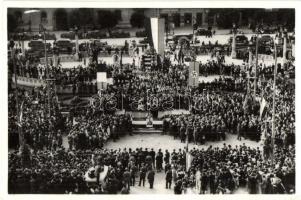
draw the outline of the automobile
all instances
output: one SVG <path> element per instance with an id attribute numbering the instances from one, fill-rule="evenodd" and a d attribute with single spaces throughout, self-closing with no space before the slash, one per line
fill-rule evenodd
<path id="1" fill-rule="evenodd" d="M 31 40 L 28 44 L 28 45 L 30 48 L 30 49 L 35 51 L 38 50 L 44 50 L 45 48 L 44 41 L 42 40 Z M 51 45 L 50 43 L 46 43 L 46 48 L 49 49 L 50 49 Z"/>
<path id="2" fill-rule="evenodd" d="M 274 41 L 272 37 L 269 35 L 265 35 L 261 36 L 261 37 L 258 42 L 259 42 L 260 45 L 265 45 L 263 46 L 272 45 Z"/>
<path id="3" fill-rule="evenodd" d="M 149 42 L 147 37 L 145 37 L 141 40 L 139 40 L 139 44 L 148 44 Z"/>
<path id="4" fill-rule="evenodd" d="M 244 35 L 236 35 L 235 40 L 236 38 L 236 44 L 239 45 L 248 45 L 248 38 Z M 233 38 L 232 36 L 231 36 L 228 41 L 229 44 L 232 44 Z"/>
<path id="5" fill-rule="evenodd" d="M 192 41 L 193 35 L 191 34 L 187 35 L 177 35 L 173 36 L 173 40 L 175 44 L 183 44 L 184 42 L 189 43 Z"/>
<path id="6" fill-rule="evenodd" d="M 73 43 L 72 43 L 70 39 L 60 39 L 62 40 L 58 40 L 56 41 L 56 45 L 58 48 L 60 53 L 68 53 L 68 54 L 72 52 L 72 48 L 76 45 Z"/>
<path id="7" fill-rule="evenodd" d="M 93 40 L 93 39 L 89 41 L 90 43 L 96 45 L 98 47 L 104 47 L 108 45 L 108 43 L 106 42 L 102 42 L 99 40 L 95 40 L 97 39 Z"/>
<path id="8" fill-rule="evenodd" d="M 209 30 L 203 29 L 201 28 L 197 30 L 195 34 L 198 36 L 204 36 L 212 34 L 211 33 L 211 31 Z"/>

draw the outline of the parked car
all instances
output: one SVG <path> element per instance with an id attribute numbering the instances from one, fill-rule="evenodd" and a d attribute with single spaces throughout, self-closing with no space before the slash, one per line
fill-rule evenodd
<path id="1" fill-rule="evenodd" d="M 236 41 L 236 45 L 248 45 L 248 38 L 244 35 L 236 35 L 235 39 Z M 229 44 L 232 44 L 233 38 L 232 36 L 231 36 L 228 41 Z"/>
<path id="2" fill-rule="evenodd" d="M 199 36 L 204 36 L 211 35 L 212 34 L 211 30 L 201 29 L 203 28 L 199 29 L 196 31 L 196 35 Z"/>
<path id="3" fill-rule="evenodd" d="M 31 50 L 43 50 L 45 49 L 45 45 L 43 40 L 33 40 L 29 42 L 28 45 L 29 46 Z M 51 45 L 50 43 L 46 43 L 46 48 L 49 49 L 50 49 Z"/>
<path id="4" fill-rule="evenodd" d="M 141 40 L 139 40 L 139 44 L 148 44 L 149 42 L 147 37 L 145 37 Z"/>
<path id="5" fill-rule="evenodd" d="M 192 42 L 193 35 L 191 34 L 187 35 L 177 35 L 173 36 L 173 40 L 175 44 L 179 44 L 182 43 L 182 44 L 186 42 L 186 43 L 190 44 L 191 40 Z"/>
<path id="6" fill-rule="evenodd" d="M 72 48 L 76 45 L 70 41 L 72 40 L 66 39 L 62 39 L 57 41 L 56 40 L 56 45 L 58 48 L 60 53 L 65 53 L 70 54 L 72 52 Z"/>
<path id="7" fill-rule="evenodd" d="M 273 38 L 269 35 L 264 35 L 260 37 L 258 43 L 259 41 L 259 46 L 273 46 L 274 42 Z"/>

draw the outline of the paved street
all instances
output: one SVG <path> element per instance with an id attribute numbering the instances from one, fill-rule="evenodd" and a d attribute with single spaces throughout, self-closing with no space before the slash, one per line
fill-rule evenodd
<path id="1" fill-rule="evenodd" d="M 156 151 L 161 148 L 162 150 L 169 149 L 167 150 L 171 151 L 174 149 L 184 148 L 186 144 L 185 143 L 181 143 L 179 139 L 174 140 L 172 136 L 167 135 L 153 134 L 149 133 L 151 134 L 138 134 L 131 136 L 126 136 L 122 138 L 115 142 L 111 141 L 106 144 L 105 148 L 113 149 L 126 148 L 130 148 L 134 149 L 142 147 L 145 148 L 152 148 Z M 236 139 L 236 135 L 228 134 L 226 136 L 226 141 L 210 142 L 210 141 L 203 145 L 195 145 L 191 143 L 189 144 L 189 148 L 206 148 L 210 146 L 211 145 L 214 147 L 222 147 L 224 143 L 229 144 L 233 146 L 238 145 L 242 145 L 244 142 L 248 146 L 255 148 L 260 146 L 257 142 L 249 140 L 244 140 L 243 138 L 240 142 Z"/>

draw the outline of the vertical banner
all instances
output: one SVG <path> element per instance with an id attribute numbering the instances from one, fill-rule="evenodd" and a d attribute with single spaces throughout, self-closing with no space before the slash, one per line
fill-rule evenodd
<path id="1" fill-rule="evenodd" d="M 163 55 L 164 51 L 164 39 L 165 23 L 165 19 L 161 18 L 152 18 L 150 19 L 151 29 L 152 40 L 153 42 L 154 48 L 159 55 Z"/>
<path id="2" fill-rule="evenodd" d="M 199 62 L 197 62 L 193 61 L 195 62 L 190 62 L 189 65 L 189 72 L 188 85 L 191 86 L 195 87 L 198 86 L 199 78 Z"/>

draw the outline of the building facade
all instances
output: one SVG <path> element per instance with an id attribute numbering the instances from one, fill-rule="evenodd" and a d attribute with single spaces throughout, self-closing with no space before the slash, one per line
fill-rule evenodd
<path id="1" fill-rule="evenodd" d="M 23 13 L 29 8 L 8 8 L 8 14 L 14 15 L 17 19 L 19 28 L 23 28 L 25 30 L 31 30 L 35 31 L 39 29 L 39 24 L 42 24 L 48 30 L 53 31 L 64 30 L 68 29 L 70 23 L 70 19 L 73 10 L 78 8 L 40 8 L 39 12 L 28 14 Z M 192 26 L 193 24 L 197 24 L 199 27 L 216 26 L 216 19 L 218 16 L 218 14 L 210 14 L 210 9 L 206 9 L 202 8 L 198 9 L 192 8 L 163 8 L 159 9 L 155 8 L 148 9 L 141 9 L 146 17 L 160 17 L 165 19 L 165 22 L 169 24 L 172 23 L 174 27 Z M 138 10 L 129 8 L 127 9 L 112 9 L 94 8 L 89 10 L 91 13 L 92 18 L 91 22 L 91 26 L 97 24 L 98 14 L 102 10 L 109 10 L 120 14 L 117 27 L 127 28 L 131 26 L 130 21 L 132 14 Z"/>

